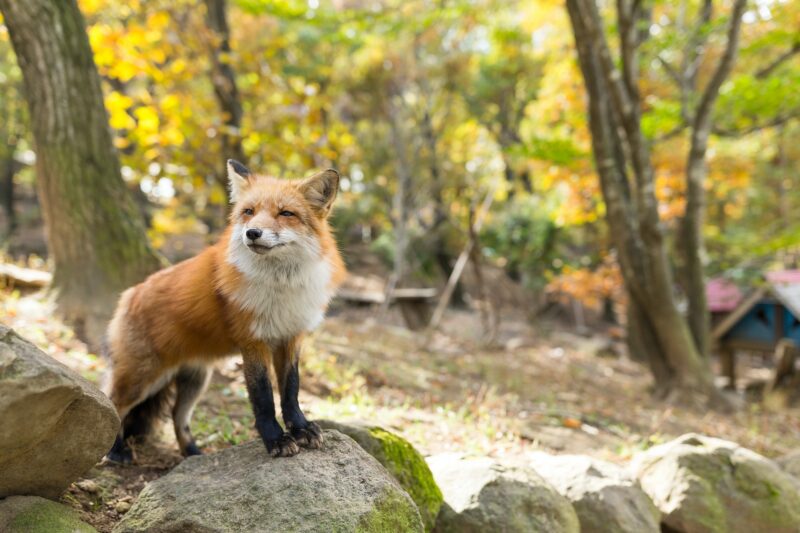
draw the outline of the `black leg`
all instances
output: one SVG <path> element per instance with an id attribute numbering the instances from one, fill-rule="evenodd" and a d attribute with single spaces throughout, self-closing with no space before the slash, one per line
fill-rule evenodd
<path id="1" fill-rule="evenodd" d="M 243 354 L 244 370 L 246 383 L 255 418 L 255 425 L 269 453 L 273 456 L 291 456 L 299 453 L 299 446 L 289 434 L 284 432 L 276 418 L 273 394 L 267 369 L 261 357 Z"/>
<path id="2" fill-rule="evenodd" d="M 282 353 L 275 353 L 272 358 L 276 363 L 276 373 L 279 377 L 279 383 L 281 390 L 281 408 L 284 421 L 293 438 L 302 446 L 316 449 L 321 447 L 323 440 L 321 428 L 315 423 L 307 420 L 300 407 L 298 398 L 299 390 L 299 347 L 286 346 Z M 282 355 L 283 364 L 277 363 Z"/>
<path id="3" fill-rule="evenodd" d="M 108 460 L 114 462 L 122 464 L 131 464 L 133 460 L 132 450 L 125 440 L 122 432 L 120 430 L 111 449 L 106 456 Z"/>
<path id="4" fill-rule="evenodd" d="M 196 403 L 206 388 L 211 376 L 210 370 L 204 366 L 183 366 L 175 376 L 176 396 L 172 413 L 175 433 L 181 452 L 184 456 L 199 455 L 203 453 L 196 444 L 189 427 L 190 419 Z"/>

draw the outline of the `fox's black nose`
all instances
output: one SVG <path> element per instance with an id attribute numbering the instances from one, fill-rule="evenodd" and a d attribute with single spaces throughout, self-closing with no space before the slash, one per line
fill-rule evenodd
<path id="1" fill-rule="evenodd" d="M 261 237 L 262 233 L 261 229 L 252 228 L 247 230 L 246 231 L 246 237 L 251 240 L 256 240 Z"/>

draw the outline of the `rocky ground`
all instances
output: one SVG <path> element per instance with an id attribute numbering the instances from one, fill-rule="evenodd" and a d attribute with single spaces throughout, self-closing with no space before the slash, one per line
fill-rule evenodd
<path id="1" fill-rule="evenodd" d="M 301 401 L 311 418 L 358 419 L 374 422 L 404 436 L 425 455 L 453 452 L 513 461 L 528 461 L 532 451 L 584 454 L 613 463 L 625 463 L 636 453 L 690 432 L 725 438 L 772 458 L 800 447 L 800 413 L 798 408 L 775 410 L 743 401 L 740 409 L 732 415 L 686 408 L 655 400 L 648 394 L 651 382 L 646 369 L 608 350 L 606 338 L 581 336 L 547 324 L 531 325 L 518 316 L 504 316 L 496 342 L 489 347 L 480 342 L 480 317 L 470 312 L 450 312 L 441 332 L 430 338 L 400 328 L 398 318 L 391 314 L 377 323 L 371 310 L 339 310 L 309 341 L 303 357 Z M 79 510 L 83 518 L 101 531 L 109 531 L 125 515 L 146 483 L 161 477 L 181 461 L 169 430 L 154 442 L 137 450 L 138 464 L 129 468 L 102 464 L 69 488 L 61 500 Z M 97 384 L 105 371 L 105 362 L 72 336 L 72 332 L 55 319 L 49 304 L 42 295 L 0 292 L 0 316 L 3 322 L 62 362 Z M 195 412 L 194 430 L 200 445 L 210 452 L 248 441 L 256 436 L 237 359 L 219 363 L 212 385 Z M 756 363 L 743 374 L 757 378 L 761 370 Z"/>

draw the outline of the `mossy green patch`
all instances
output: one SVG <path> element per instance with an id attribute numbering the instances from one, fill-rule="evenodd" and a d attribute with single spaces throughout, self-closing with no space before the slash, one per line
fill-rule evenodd
<path id="1" fill-rule="evenodd" d="M 422 532 L 423 528 L 420 515 L 417 511 L 399 491 L 390 490 L 377 502 L 374 509 L 360 520 L 356 530 L 359 533 L 380 533 L 392 531 L 415 532 Z"/>
<path id="2" fill-rule="evenodd" d="M 76 512 L 63 505 L 39 498 L 31 501 L 17 504 L 17 513 L 10 521 L 8 528 L 9 533 L 98 533 L 93 527 L 80 520 Z"/>
<path id="3" fill-rule="evenodd" d="M 321 421 L 320 425 L 327 428 L 335 429 L 347 435 L 354 440 L 368 453 L 380 462 L 398 482 L 417 505 L 426 531 L 431 531 L 443 501 L 442 494 L 427 464 L 421 454 L 405 439 L 380 427 L 357 424 L 344 424 L 328 421 Z"/>
<path id="4" fill-rule="evenodd" d="M 368 431 L 371 436 L 380 442 L 384 460 L 378 459 L 406 490 L 417 505 L 423 518 L 427 530 L 432 529 L 443 500 L 443 496 L 425 460 L 410 443 L 396 435 L 378 427 L 371 427 Z"/>

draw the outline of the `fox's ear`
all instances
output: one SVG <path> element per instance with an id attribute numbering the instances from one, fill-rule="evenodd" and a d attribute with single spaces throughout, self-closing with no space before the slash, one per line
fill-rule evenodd
<path id="1" fill-rule="evenodd" d="M 339 173 L 333 169 L 328 169 L 315 174 L 301 181 L 299 187 L 306 199 L 314 210 L 321 216 L 327 216 L 337 195 L 340 180 Z"/>
<path id="2" fill-rule="evenodd" d="M 227 169 L 230 191 L 230 202 L 236 202 L 241 192 L 248 186 L 248 181 L 252 174 L 243 164 L 230 158 L 227 162 Z"/>

